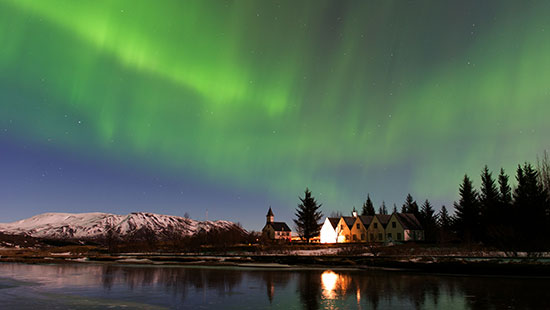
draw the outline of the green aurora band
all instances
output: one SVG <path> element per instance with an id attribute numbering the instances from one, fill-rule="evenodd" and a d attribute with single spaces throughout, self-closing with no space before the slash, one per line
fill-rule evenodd
<path id="1" fill-rule="evenodd" d="M 120 1 L 0 0 L 0 73 L 3 86 L 0 109 L 3 127 L 10 120 L 12 134 L 20 139 L 82 154 L 103 156 L 116 163 L 151 167 L 172 175 L 193 175 L 206 181 L 264 193 L 288 203 L 288 210 L 294 209 L 298 196 L 307 185 L 329 211 L 359 206 L 369 191 L 377 200 L 400 204 L 407 193 L 447 204 L 457 197 L 457 186 L 465 172 L 477 177 L 484 163 L 494 170 L 505 167 L 510 174 L 518 163 L 534 158 L 550 145 L 548 135 L 550 128 L 550 2 L 546 1 L 410 1 Z"/>

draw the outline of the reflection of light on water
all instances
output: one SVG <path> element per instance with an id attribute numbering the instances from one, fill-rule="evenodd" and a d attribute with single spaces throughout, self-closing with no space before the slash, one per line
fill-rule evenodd
<path id="1" fill-rule="evenodd" d="M 349 294 L 353 294 L 354 290 L 352 287 L 352 279 L 350 275 L 342 274 L 338 274 L 330 270 L 321 273 L 322 293 L 324 299 L 334 299 L 341 298 Z M 359 303 L 361 299 L 359 287 L 357 287 L 356 298 L 357 296 L 357 302 Z"/>
<path id="2" fill-rule="evenodd" d="M 327 299 L 334 299 L 336 294 L 335 294 L 334 290 L 338 279 L 338 275 L 332 271 L 326 271 L 322 273 L 321 278 L 323 289 L 323 296 Z"/>

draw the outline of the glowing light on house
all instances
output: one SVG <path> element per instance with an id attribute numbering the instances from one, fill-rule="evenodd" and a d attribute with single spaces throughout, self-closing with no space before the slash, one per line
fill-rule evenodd
<path id="1" fill-rule="evenodd" d="M 327 218 L 321 229 L 320 234 L 320 242 L 323 243 L 336 243 L 337 241 L 337 234 L 335 230 L 330 222 L 328 218 Z"/>

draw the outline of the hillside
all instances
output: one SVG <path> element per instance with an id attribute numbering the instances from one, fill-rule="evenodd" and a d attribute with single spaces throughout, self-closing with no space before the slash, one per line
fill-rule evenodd
<path id="1" fill-rule="evenodd" d="M 230 231 L 228 230 L 246 232 L 235 223 L 227 221 L 198 221 L 182 217 L 140 212 L 136 212 L 125 215 L 120 215 L 105 213 L 45 213 L 11 223 L 0 223 L 0 232 L 7 234 L 24 235 L 40 238 L 53 239 L 73 239 L 84 240 L 105 238 L 109 235 L 114 235 L 125 237 L 140 233 L 146 233 L 157 237 L 176 236 L 190 236 L 202 232 L 207 232 L 213 230 Z"/>

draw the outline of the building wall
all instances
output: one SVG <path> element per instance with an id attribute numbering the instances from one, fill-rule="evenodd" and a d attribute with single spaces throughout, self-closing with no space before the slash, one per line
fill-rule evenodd
<path id="1" fill-rule="evenodd" d="M 355 221 L 351 229 L 351 242 L 367 242 L 367 231 L 359 217 L 356 217 Z"/>
<path id="2" fill-rule="evenodd" d="M 422 230 L 405 230 L 405 241 L 423 241 L 424 239 L 424 231 Z"/>
<path id="3" fill-rule="evenodd" d="M 327 217 L 321 229 L 320 234 L 320 242 L 323 243 L 336 243 L 337 241 L 337 234 L 330 221 Z"/>
<path id="4" fill-rule="evenodd" d="M 290 240 L 291 238 L 291 232 L 289 231 L 275 231 L 273 227 L 271 225 L 267 224 L 266 225 L 262 230 L 262 233 L 270 239 L 281 240 L 281 239 Z"/>
<path id="5" fill-rule="evenodd" d="M 368 241 L 371 242 L 385 242 L 386 240 L 385 233 L 385 229 L 376 216 L 374 216 L 372 221 L 369 226 L 367 230 L 368 236 Z"/>
<path id="6" fill-rule="evenodd" d="M 390 241 L 405 241 L 406 237 L 405 230 L 402 225 L 397 218 L 395 214 L 392 214 L 392 215 L 386 227 L 386 240 Z M 391 234 L 391 239 L 390 237 Z"/>
<path id="7" fill-rule="evenodd" d="M 337 240 L 338 243 L 344 243 L 351 242 L 350 230 L 343 218 L 340 218 L 340 220 L 336 229 L 337 235 L 338 235 Z"/>
<path id="8" fill-rule="evenodd" d="M 266 225 L 262 230 L 262 234 L 263 234 L 269 238 L 270 239 L 274 239 L 275 237 L 274 230 L 271 225 Z"/>
<path id="9" fill-rule="evenodd" d="M 289 231 L 274 231 L 274 235 L 275 237 L 274 239 L 278 240 L 283 239 L 288 240 L 286 239 L 291 240 L 291 232 Z"/>

